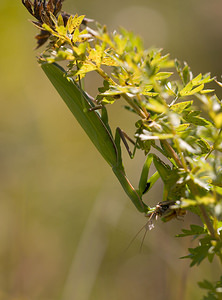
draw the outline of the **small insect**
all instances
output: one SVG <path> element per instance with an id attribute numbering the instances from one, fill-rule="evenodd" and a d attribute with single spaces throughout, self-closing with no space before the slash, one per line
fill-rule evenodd
<path id="1" fill-rule="evenodd" d="M 127 248 L 128 249 L 135 239 L 144 228 L 145 232 L 142 239 L 140 249 L 140 253 L 142 249 L 142 248 L 147 232 L 148 231 L 152 230 L 154 227 L 154 221 L 155 221 L 159 218 L 161 218 L 163 222 L 167 222 L 175 218 L 179 220 L 183 220 L 182 219 L 186 214 L 186 210 L 179 207 L 174 208 L 177 204 L 177 201 L 169 200 L 170 201 L 166 201 L 160 202 L 154 207 L 152 211 L 148 212 L 145 216 L 149 219 L 148 220 L 144 226 L 139 230 L 132 240 Z"/>
<path id="2" fill-rule="evenodd" d="M 186 215 L 186 210 L 182 209 L 183 208 L 177 207 L 175 208 L 176 203 L 177 205 L 176 201 L 171 200 L 173 201 L 168 200 L 170 201 L 166 201 L 160 202 L 158 203 L 153 211 L 148 213 L 146 216 L 149 220 L 148 219 L 149 224 L 148 228 L 151 227 L 151 229 L 154 227 L 153 222 L 153 220 L 157 220 L 159 217 L 165 222 L 169 221 L 174 218 L 180 219 L 180 217 L 184 217 L 185 213 Z"/>

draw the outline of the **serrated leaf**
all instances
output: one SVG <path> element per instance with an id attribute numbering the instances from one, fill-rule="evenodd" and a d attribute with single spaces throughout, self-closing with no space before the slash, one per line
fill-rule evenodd
<path id="1" fill-rule="evenodd" d="M 182 229 L 183 234 L 178 234 L 177 237 L 193 236 L 198 236 L 203 234 L 206 233 L 206 230 L 204 229 L 205 228 L 198 225 L 192 224 L 190 225 L 190 229 Z"/>
<path id="2" fill-rule="evenodd" d="M 66 26 L 66 27 L 70 34 L 71 33 L 72 33 L 74 29 L 73 25 L 72 24 L 73 16 L 70 16 L 68 19 Z"/>
<path id="3" fill-rule="evenodd" d="M 183 112 L 186 108 L 190 107 L 193 103 L 192 99 L 191 101 L 188 101 L 177 103 L 171 106 L 170 109 L 171 109 L 175 112 L 179 114 Z"/>
<path id="4" fill-rule="evenodd" d="M 210 245 L 208 244 L 204 244 L 194 248 L 190 248 L 188 249 L 190 253 L 189 255 L 182 257 L 183 258 L 190 258 L 192 261 L 190 265 L 191 267 L 195 265 L 199 265 L 207 256 L 208 258 L 208 251 L 210 247 Z"/>
<path id="5" fill-rule="evenodd" d="M 97 49 L 92 49 L 92 47 L 89 51 L 89 54 L 88 59 L 96 63 L 97 66 L 100 66 L 102 60 L 103 52 L 102 47 L 99 47 L 98 45 Z"/>
<path id="6" fill-rule="evenodd" d="M 72 33 L 77 27 L 78 29 L 81 24 L 85 16 L 83 15 L 82 15 L 78 17 L 77 13 L 76 15 L 72 17 L 73 16 L 70 16 L 67 22 L 67 23 L 66 27 L 69 32 Z"/>
<path id="7" fill-rule="evenodd" d="M 204 84 L 202 84 L 198 86 L 195 88 L 193 88 L 193 85 L 191 81 L 190 83 L 188 83 L 186 87 L 180 91 L 180 95 L 183 97 L 184 96 L 189 96 L 199 92 L 202 90 L 203 90 L 204 86 Z"/>

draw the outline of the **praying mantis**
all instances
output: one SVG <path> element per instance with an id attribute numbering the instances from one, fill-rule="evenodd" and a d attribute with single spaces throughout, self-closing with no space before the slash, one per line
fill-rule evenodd
<path id="1" fill-rule="evenodd" d="M 109 165 L 122 186 L 125 192 L 140 213 L 144 213 L 148 220 L 149 229 L 153 229 L 153 219 L 157 219 L 159 216 L 165 222 L 170 220 L 173 218 L 183 217 L 186 212 L 182 209 L 175 206 L 176 201 L 167 201 L 168 189 L 172 183 L 168 176 L 170 172 L 170 170 L 155 154 L 149 153 L 146 158 L 140 177 L 138 189 L 135 189 L 127 177 L 124 169 L 121 152 L 121 147 L 120 143 L 122 139 L 131 158 L 133 158 L 135 150 L 131 154 L 123 133 L 118 127 L 114 138 L 108 123 L 108 117 L 106 109 L 103 105 L 101 114 L 99 114 L 91 98 L 81 89 L 81 85 L 77 85 L 73 79 L 65 76 L 65 72 L 62 67 L 54 63 L 51 64 L 44 62 L 41 65 L 43 70 L 78 122 L 84 130 L 97 149 Z M 143 195 L 152 187 L 160 176 L 164 182 L 165 190 L 162 202 L 158 202 L 155 207 L 151 207 L 144 203 L 142 199 Z M 157 171 L 148 179 L 149 170 L 152 162 L 154 163 Z"/>
<path id="2" fill-rule="evenodd" d="M 110 127 L 109 128 L 107 113 L 105 108 L 103 106 L 101 116 L 98 111 L 91 109 L 95 106 L 90 98 L 71 78 L 67 78 L 63 69 L 59 65 L 55 64 L 42 63 L 41 67 L 74 116 L 95 146 L 112 169 L 127 195 L 131 200 L 139 212 L 146 213 L 153 210 L 142 201 L 142 196 L 148 185 L 152 186 L 159 177 L 157 173 L 149 179 L 149 184 L 147 185 L 147 180 L 149 168 L 152 161 L 152 155 L 148 155 L 145 163 L 143 169 L 139 183 L 139 188 L 136 190 L 130 182 L 126 175 L 123 164 L 122 159 L 120 142 L 121 138 L 120 130 L 117 127 L 115 138 L 113 136 Z"/>

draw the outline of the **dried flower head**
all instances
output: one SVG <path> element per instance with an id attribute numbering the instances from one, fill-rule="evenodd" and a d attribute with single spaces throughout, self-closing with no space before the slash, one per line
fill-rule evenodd
<path id="1" fill-rule="evenodd" d="M 34 0 L 34 3 L 30 0 L 22 0 L 22 2 L 27 9 L 31 15 L 37 19 L 37 23 L 36 21 L 32 21 L 37 27 L 41 29 L 41 32 L 35 37 L 37 40 L 37 49 L 41 46 L 47 41 L 51 34 L 47 31 L 42 29 L 42 24 L 46 24 L 50 26 L 51 27 L 55 26 L 54 25 L 52 21 L 51 16 L 52 15 L 57 18 L 58 13 L 61 11 L 62 5 L 63 0 Z M 70 15 L 64 12 L 61 13 L 65 24 L 70 16 Z"/>

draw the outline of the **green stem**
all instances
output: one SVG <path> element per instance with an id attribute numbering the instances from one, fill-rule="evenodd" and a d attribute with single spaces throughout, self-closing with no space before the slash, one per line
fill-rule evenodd
<path id="1" fill-rule="evenodd" d="M 178 167 L 182 168 L 183 167 L 184 167 L 180 159 L 175 151 L 167 141 L 168 140 L 163 140 L 161 141 L 167 151 L 171 158 L 173 158 Z"/>
<path id="2" fill-rule="evenodd" d="M 209 232 L 213 239 L 218 239 L 217 233 L 215 231 L 212 223 L 204 205 L 203 204 L 199 204 L 198 206 L 200 210 L 201 214 L 202 220 L 206 226 Z M 197 196 L 198 194 L 198 190 L 193 181 L 190 181 L 188 185 L 192 193 Z"/>
<path id="3" fill-rule="evenodd" d="M 146 120 L 147 119 L 147 115 L 144 112 L 144 111 L 139 108 L 138 105 L 135 104 L 130 97 L 125 94 L 122 95 L 122 96 L 127 102 L 137 113 L 141 118 Z"/>
<path id="4" fill-rule="evenodd" d="M 213 238 L 216 239 L 217 239 L 217 237 L 215 233 L 215 231 L 213 227 L 212 223 L 206 210 L 204 206 L 205 205 L 200 204 L 202 205 L 199 205 L 200 210 L 205 223 L 208 229 L 208 230 Z"/>

